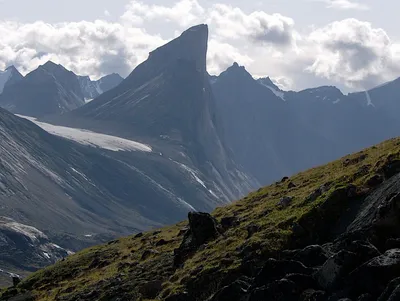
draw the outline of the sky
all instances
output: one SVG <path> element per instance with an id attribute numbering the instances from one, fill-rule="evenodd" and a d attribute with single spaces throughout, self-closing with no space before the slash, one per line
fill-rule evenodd
<path id="1" fill-rule="evenodd" d="M 400 5 L 400 1 L 390 0 L 381 1 L 375 0 L 267 0 L 260 1 L 238 0 L 113 0 L 73 0 L 65 1 L 43 0 L 0 0 L 0 71 L 13 64 L 25 75 L 50 59 L 81 75 L 88 75 L 95 79 L 113 72 L 126 76 L 141 62 L 147 58 L 149 52 L 176 37 L 183 31 L 193 25 L 204 23 L 209 25 L 210 34 L 208 54 L 208 72 L 217 75 L 235 62 L 244 66 L 255 77 L 269 76 L 283 89 L 299 90 L 324 85 L 336 85 L 345 92 L 368 89 L 400 76 L 400 35 L 396 21 Z"/>

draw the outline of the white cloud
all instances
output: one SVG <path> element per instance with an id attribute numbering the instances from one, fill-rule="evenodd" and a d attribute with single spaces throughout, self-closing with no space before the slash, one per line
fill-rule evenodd
<path id="1" fill-rule="evenodd" d="M 400 49 L 399 44 L 394 44 L 384 30 L 380 28 L 373 28 L 371 24 L 367 22 L 362 22 L 356 19 L 347 19 L 342 21 L 334 22 L 311 33 L 308 39 L 308 44 L 315 48 L 317 55 L 312 65 L 307 68 L 307 70 L 314 73 L 318 76 L 346 83 L 349 87 L 361 88 L 369 86 L 390 78 L 394 75 L 392 71 L 400 69 L 400 61 L 397 49 Z"/>
<path id="2" fill-rule="evenodd" d="M 204 13 L 204 8 L 195 0 L 182 0 L 169 7 L 160 5 L 148 5 L 143 2 L 134 0 L 127 5 L 125 13 L 124 13 L 121 18 L 125 23 L 139 24 L 161 18 L 166 21 L 175 23 L 185 27 L 200 21 L 201 17 Z"/>
<path id="3" fill-rule="evenodd" d="M 111 16 L 110 12 L 108 10 L 104 10 L 104 16 L 108 17 Z"/>
<path id="4" fill-rule="evenodd" d="M 96 77 L 114 72 L 118 72 L 123 75 L 127 75 L 139 62 L 145 59 L 150 51 L 164 43 L 163 39 L 158 36 L 149 35 L 144 29 L 125 27 L 120 24 L 102 21 L 88 22 L 78 22 L 51 24 L 40 22 L 25 24 L 14 22 L 0 22 L 0 60 L 0 69 L 4 69 L 7 65 L 14 64 L 24 73 L 30 71 L 49 60 L 59 63 L 79 74 L 88 74 Z"/>
<path id="5" fill-rule="evenodd" d="M 268 14 L 262 11 L 256 11 L 249 14 L 244 13 L 241 9 L 222 4 L 214 4 L 208 12 L 207 22 L 210 26 L 215 27 L 216 34 L 221 37 L 228 39 L 240 39 L 247 38 L 254 42 L 264 44 L 270 44 L 278 46 L 285 46 L 293 43 L 295 35 L 293 19 L 284 16 L 280 14 Z"/>
<path id="6" fill-rule="evenodd" d="M 366 5 L 359 2 L 347 0 L 311 0 L 313 1 L 326 3 L 328 8 L 331 8 L 343 10 L 348 10 L 352 9 L 359 10 L 369 10 L 369 6 Z"/>
<path id="7" fill-rule="evenodd" d="M 208 66 L 208 72 L 211 74 L 217 74 L 231 66 L 233 62 L 237 62 L 241 65 L 247 66 L 251 64 L 253 61 L 249 56 L 241 54 L 236 48 L 229 44 L 220 42 L 217 40 L 213 39 L 209 41 L 208 60 L 207 64 Z"/>

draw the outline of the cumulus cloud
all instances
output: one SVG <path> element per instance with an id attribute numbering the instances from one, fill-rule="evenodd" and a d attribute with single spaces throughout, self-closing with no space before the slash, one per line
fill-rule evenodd
<path id="1" fill-rule="evenodd" d="M 208 12 L 209 17 L 206 22 L 215 28 L 216 34 L 227 39 L 237 39 L 248 38 L 254 42 L 264 43 L 282 46 L 283 45 L 290 45 L 294 40 L 295 35 L 294 28 L 294 23 L 293 19 L 284 16 L 280 14 L 268 14 L 262 11 L 256 11 L 249 14 L 244 13 L 240 8 L 230 6 L 222 4 L 214 4 Z"/>
<path id="2" fill-rule="evenodd" d="M 373 28 L 371 24 L 354 19 L 347 19 L 342 21 L 334 22 L 322 28 L 316 30 L 310 34 L 308 42 L 316 48 L 317 54 L 316 58 L 312 65 L 307 68 L 307 70 L 314 73 L 319 76 L 345 83 L 351 87 L 360 88 L 369 86 L 375 82 L 384 80 L 394 75 L 390 72 L 400 65 L 400 60 L 395 50 L 399 48 L 398 44 L 393 44 L 386 32 L 382 29 L 378 28 Z"/>
<path id="3" fill-rule="evenodd" d="M 233 62 L 237 62 L 241 65 L 247 66 L 251 64 L 253 61 L 249 56 L 241 54 L 236 48 L 229 44 L 220 42 L 214 39 L 212 39 L 209 43 L 208 58 L 207 62 L 208 68 L 208 72 L 211 74 L 217 74 L 231 66 Z"/>
<path id="4" fill-rule="evenodd" d="M 96 77 L 116 71 L 122 75 L 127 75 L 137 63 L 145 59 L 150 51 L 165 42 L 161 37 L 147 34 L 143 29 L 125 27 L 117 23 L 111 23 L 103 21 L 87 22 L 82 21 L 69 23 L 49 24 L 42 22 L 23 24 L 15 22 L 0 22 L 0 60 L 0 69 L 4 69 L 8 65 L 15 64 L 24 74 L 49 60 L 59 63 L 79 74 L 88 74 Z"/>

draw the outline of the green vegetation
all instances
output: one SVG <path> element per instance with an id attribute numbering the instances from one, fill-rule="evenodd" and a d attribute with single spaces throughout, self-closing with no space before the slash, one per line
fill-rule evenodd
<path id="1" fill-rule="evenodd" d="M 208 291 L 215 289 L 216 284 L 230 271 L 237 269 L 241 264 L 246 249 L 251 249 L 261 256 L 275 253 L 289 245 L 292 232 L 292 226 L 303 216 L 322 204 L 338 188 L 353 184 L 359 192 L 366 193 L 372 189 L 370 178 L 377 174 L 382 174 L 382 169 L 390 163 L 400 158 L 400 139 L 392 139 L 381 144 L 325 165 L 298 174 L 286 180 L 258 190 L 243 199 L 223 208 L 217 208 L 212 215 L 219 221 L 227 217 L 235 217 L 240 223 L 229 228 L 223 235 L 201 248 L 185 262 L 184 268 L 173 270 L 173 250 L 179 247 L 183 236 L 178 233 L 188 224 L 184 222 L 140 235 L 124 238 L 82 251 L 50 267 L 35 273 L 21 283 L 18 289 L 31 291 L 36 300 L 54 300 L 58 297 L 64 297 L 63 300 L 71 300 L 75 297 L 93 295 L 95 300 L 107 300 L 107 294 L 111 294 L 117 290 L 132 298 L 141 296 L 141 288 L 148 282 L 158 280 L 163 283 L 161 296 L 165 297 L 189 288 L 194 289 L 204 281 L 208 286 Z M 287 208 L 278 208 L 277 203 L 285 196 L 293 197 L 292 203 Z M 312 201 L 307 201 L 308 197 L 322 185 L 330 187 Z M 249 238 L 247 230 L 250 226 L 258 230 Z M 3 294 L 9 294 L 11 290 L 4 290 Z"/>

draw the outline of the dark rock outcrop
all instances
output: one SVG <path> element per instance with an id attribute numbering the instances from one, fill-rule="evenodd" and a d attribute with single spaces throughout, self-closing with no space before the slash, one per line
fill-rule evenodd
<path id="1" fill-rule="evenodd" d="M 219 226 L 216 220 L 211 215 L 207 213 L 189 212 L 188 216 L 189 222 L 189 230 L 187 231 L 179 248 L 174 250 L 174 266 L 177 267 L 181 265 L 186 259 L 202 245 L 215 238 L 220 234 Z"/>
<path id="2" fill-rule="evenodd" d="M 260 286 L 267 284 L 275 280 L 278 280 L 285 277 L 285 275 L 290 274 L 296 273 L 297 274 L 310 275 L 313 273 L 313 269 L 309 268 L 305 266 L 301 263 L 296 261 L 286 260 L 276 260 L 271 258 L 267 260 L 267 261 L 262 269 L 255 279 L 255 283 Z"/>
<path id="3" fill-rule="evenodd" d="M 369 293 L 375 296 L 379 295 L 393 279 L 399 277 L 400 273 L 400 248 L 386 251 L 384 254 L 374 258 L 355 269 L 349 276 L 349 283 L 354 294 L 355 293 Z"/>

